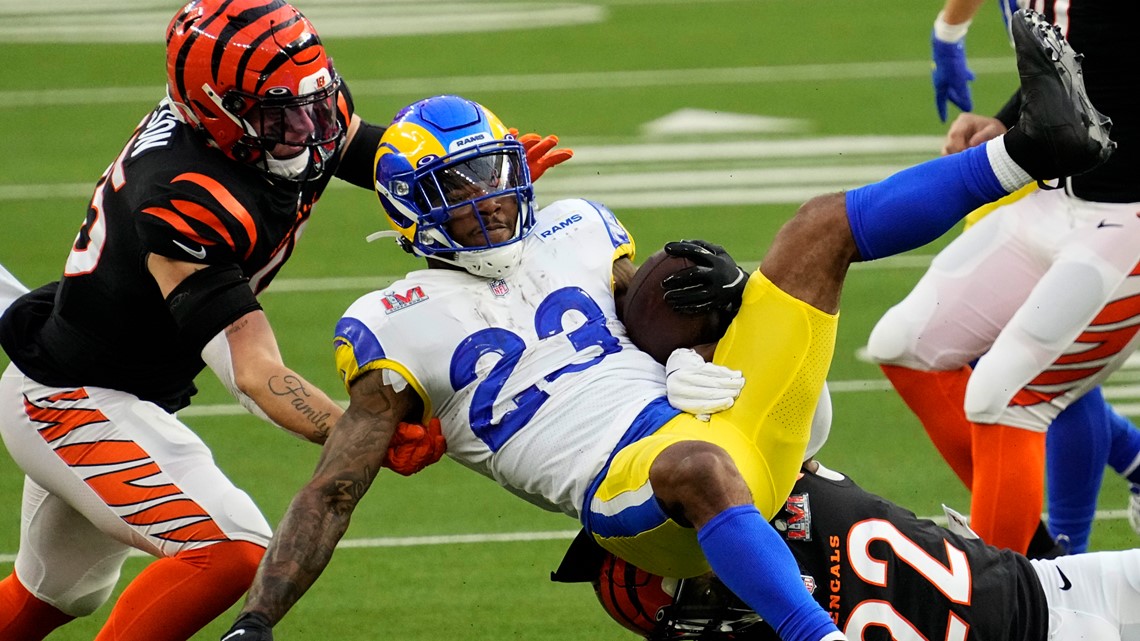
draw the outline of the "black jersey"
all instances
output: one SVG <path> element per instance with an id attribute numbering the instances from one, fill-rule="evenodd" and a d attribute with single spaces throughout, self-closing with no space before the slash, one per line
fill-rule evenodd
<path id="1" fill-rule="evenodd" d="M 1113 119 L 1111 138 L 1118 143 L 1117 149 L 1105 164 L 1090 172 L 1072 178 L 1072 192 L 1080 198 L 1101 202 L 1140 202 L 1140 90 L 1135 85 L 1134 79 L 1140 66 L 1140 49 L 1132 42 L 1134 27 L 1127 18 L 1136 8 L 1135 0 L 1030 0 L 1029 5 L 1061 28 L 1074 50 L 1084 55 L 1083 75 L 1089 98 L 1099 111 Z"/>
<path id="2" fill-rule="evenodd" d="M 816 474 L 804 474 L 794 488 L 783 509 L 772 522 L 801 566 L 805 581 L 817 601 L 851 640 L 923 639 L 939 641 L 1042 641 L 1047 637 L 1048 617 L 1046 598 L 1030 562 L 1021 555 L 989 546 L 976 539 L 965 539 L 882 498 L 865 491 L 843 475 L 823 468 Z"/>
<path id="3" fill-rule="evenodd" d="M 146 262 L 150 253 L 195 263 L 239 266 L 256 294 L 266 287 L 288 259 L 316 201 L 336 171 L 339 154 L 334 153 L 320 178 L 302 183 L 271 179 L 256 169 L 230 160 L 218 149 L 208 146 L 200 133 L 178 119 L 165 99 L 141 122 L 128 143 L 98 182 L 86 217 L 68 257 L 62 278 L 17 300 L 0 321 L 0 344 L 23 373 L 43 384 L 61 387 L 97 386 L 126 391 L 173 411 L 186 406 L 195 390 L 192 379 L 205 367 L 200 355 L 203 345 L 180 340 L 179 332 Z M 338 115 L 346 128 L 351 116 L 351 98 L 344 92 Z"/>

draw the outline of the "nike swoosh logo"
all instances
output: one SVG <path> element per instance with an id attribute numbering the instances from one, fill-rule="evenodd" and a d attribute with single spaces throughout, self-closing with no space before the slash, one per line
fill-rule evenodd
<path id="1" fill-rule="evenodd" d="M 205 248 L 200 246 L 196 251 L 176 240 L 171 241 L 179 247 L 195 258 L 201 260 L 205 258 L 206 254 Z M 221 640 L 225 641 L 225 639 Z"/>
<path id="2" fill-rule="evenodd" d="M 1059 566 L 1057 569 L 1062 581 L 1062 586 L 1061 584 L 1060 590 L 1065 591 L 1069 590 L 1072 586 L 1072 584 L 1068 577 L 1063 572 Z"/>
<path id="3" fill-rule="evenodd" d="M 1122 224 L 1112 223 L 1108 223 L 1107 220 L 1102 220 L 1097 226 L 1098 228 L 1113 227 L 1122 227 Z M 1140 216 L 1140 214 L 1137 215 Z"/>
<path id="4" fill-rule="evenodd" d="M 226 636 L 221 639 L 221 641 L 228 641 L 237 637 L 245 635 L 245 629 L 239 629 Z"/>

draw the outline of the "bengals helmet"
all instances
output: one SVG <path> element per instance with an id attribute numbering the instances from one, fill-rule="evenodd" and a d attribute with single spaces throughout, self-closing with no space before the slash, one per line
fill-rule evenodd
<path id="1" fill-rule="evenodd" d="M 254 166 L 274 176 L 305 181 L 320 176 L 328 159 L 343 141 L 343 128 L 336 115 L 341 82 L 311 22 L 283 0 L 192 0 L 175 15 L 168 27 L 166 39 L 168 95 L 183 119 L 205 133 L 211 143 L 231 159 Z"/>
<path id="2" fill-rule="evenodd" d="M 704 640 L 709 641 L 758 641 L 779 640 L 773 630 L 711 574 L 685 579 L 672 579 L 651 574 L 611 554 L 606 553 L 593 588 L 604 609 L 613 619 L 624 627 L 652 641 Z"/>
<path id="3" fill-rule="evenodd" d="M 519 263 L 524 240 L 534 226 L 533 189 L 523 147 L 494 114 L 480 104 L 457 96 L 445 95 L 419 101 L 400 111 L 382 136 L 375 159 L 375 188 L 392 229 L 379 235 L 396 236 L 403 247 L 417 256 L 429 257 L 461 267 L 474 275 L 501 279 Z M 495 241 L 480 213 L 475 216 L 482 242 L 464 245 L 449 230 L 449 222 L 482 207 L 505 201 L 518 209 L 512 236 Z"/>

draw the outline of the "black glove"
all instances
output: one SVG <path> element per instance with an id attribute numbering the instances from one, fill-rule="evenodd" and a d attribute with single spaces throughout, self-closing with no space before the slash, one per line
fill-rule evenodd
<path id="1" fill-rule="evenodd" d="M 256 612 L 248 612 L 241 615 L 230 629 L 221 637 L 221 641 L 273 641 L 272 627 L 265 616 Z"/>
<path id="2" fill-rule="evenodd" d="M 721 246 L 698 240 L 683 240 L 666 244 L 664 250 L 671 256 L 687 258 L 696 264 L 692 267 L 680 271 L 665 278 L 661 283 L 665 290 L 664 299 L 675 311 L 687 314 L 724 313 L 730 317 L 737 312 L 741 304 L 743 292 L 748 280 L 748 275 Z"/>

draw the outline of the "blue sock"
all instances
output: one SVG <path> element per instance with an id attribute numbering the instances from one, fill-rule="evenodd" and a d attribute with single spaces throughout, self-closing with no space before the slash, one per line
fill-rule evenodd
<path id="1" fill-rule="evenodd" d="M 1052 423 L 1047 434 L 1046 449 L 1047 464 L 1048 523 L 1050 534 L 1055 538 L 1066 536 L 1070 553 L 1086 552 L 1111 439 L 1110 409 L 1104 399 L 1100 387 L 1096 387 L 1065 409 Z"/>
<path id="2" fill-rule="evenodd" d="M 816 603 L 803 584 L 798 564 L 779 535 L 752 504 L 727 509 L 713 517 L 698 533 L 698 541 L 713 570 L 724 584 L 771 625 L 783 641 L 817 641 L 830 633 L 838 631 L 829 614 Z"/>
<path id="3" fill-rule="evenodd" d="M 847 215 L 862 261 L 871 260 L 904 252 L 921 246 L 941 236 L 974 209 L 1005 196 L 1009 193 L 1001 184 L 990 163 L 985 144 L 961 152 L 931 160 L 897 173 L 879 182 L 846 192 Z"/>
<path id="4" fill-rule="evenodd" d="M 1121 415 L 1109 406 L 1108 410 L 1110 426 L 1111 440 L 1108 457 L 1108 463 L 1117 473 L 1122 475 L 1132 483 L 1140 483 L 1140 469 L 1130 469 L 1135 465 L 1140 454 L 1140 430 L 1127 418 Z"/>

